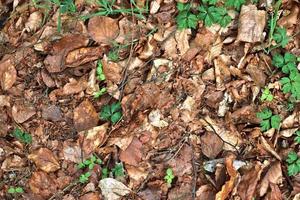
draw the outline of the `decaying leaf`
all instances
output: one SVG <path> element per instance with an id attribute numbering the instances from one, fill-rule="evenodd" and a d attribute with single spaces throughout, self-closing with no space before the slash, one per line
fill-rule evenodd
<path id="1" fill-rule="evenodd" d="M 275 185 L 281 182 L 282 177 L 284 176 L 282 174 L 281 163 L 277 161 L 274 163 L 273 163 L 267 173 L 263 178 L 259 189 L 259 193 L 260 197 L 261 197 L 266 194 L 267 191 L 270 186 L 270 184 L 275 184 Z"/>
<path id="2" fill-rule="evenodd" d="M 118 200 L 122 197 L 130 193 L 131 191 L 129 188 L 122 183 L 112 178 L 105 178 L 101 180 L 100 179 L 99 186 L 100 187 L 103 197 L 104 195 L 105 200 Z"/>
<path id="3" fill-rule="evenodd" d="M 262 10 L 257 10 L 257 7 L 254 5 L 243 5 L 241 9 L 239 20 L 239 24 L 237 40 L 245 42 L 253 43 L 262 41 L 263 37 L 263 31 L 265 27 L 266 23 L 266 12 Z"/>
<path id="4" fill-rule="evenodd" d="M 48 198 L 58 190 L 57 185 L 54 178 L 46 173 L 42 171 L 36 171 L 38 172 L 34 172 L 29 180 L 29 185 L 30 189 L 33 193 L 41 196 L 44 198 Z"/>
<path id="5" fill-rule="evenodd" d="M 223 142 L 217 135 L 212 132 L 208 132 L 204 134 L 206 135 L 201 136 L 201 148 L 204 155 L 211 159 L 214 158 L 222 151 L 223 147 Z"/>
<path id="6" fill-rule="evenodd" d="M 112 43 L 112 42 L 119 34 L 119 29 L 118 24 L 116 20 L 109 17 L 103 16 L 97 16 L 90 19 L 88 25 L 88 31 L 91 36 L 95 41 L 99 43 L 103 43 L 107 44 Z"/>
<path id="7" fill-rule="evenodd" d="M 35 108 L 31 106 L 23 105 L 17 105 L 17 104 L 12 107 L 12 115 L 14 119 L 17 123 L 22 123 L 26 121 L 36 114 Z"/>
<path id="8" fill-rule="evenodd" d="M 46 148 L 41 148 L 38 150 L 33 152 L 32 154 L 28 155 L 28 159 L 32 160 L 35 163 L 37 167 L 47 173 L 52 172 L 54 172 L 61 168 L 59 163 L 53 154 L 52 151 Z"/>

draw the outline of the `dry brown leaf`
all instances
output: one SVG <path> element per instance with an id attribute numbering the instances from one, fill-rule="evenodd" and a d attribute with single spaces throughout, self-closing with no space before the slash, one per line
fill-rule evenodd
<path id="1" fill-rule="evenodd" d="M 160 112 L 160 110 L 152 110 L 149 114 L 148 119 L 149 117 L 149 122 L 152 126 L 156 127 L 161 128 L 168 126 L 168 123 L 162 119 L 163 117 Z"/>
<path id="2" fill-rule="evenodd" d="M 172 188 L 168 193 L 168 200 L 190 200 L 194 199 L 192 197 L 191 189 L 192 191 L 192 185 L 190 184 L 180 184 L 182 185 Z"/>
<path id="3" fill-rule="evenodd" d="M 162 2 L 162 0 L 153 0 L 155 1 L 151 1 L 150 6 L 150 14 L 154 14 L 157 13 L 160 7 L 160 5 Z"/>
<path id="4" fill-rule="evenodd" d="M 106 135 L 109 124 L 108 123 L 102 124 L 104 125 L 94 127 L 89 130 L 80 132 L 81 137 L 83 137 L 82 148 L 85 157 L 91 156 L 89 155 L 94 152 L 97 148 L 98 147 L 104 143 L 107 136 L 108 135 Z"/>
<path id="5" fill-rule="evenodd" d="M 26 161 L 19 156 L 15 155 L 11 155 L 10 157 L 6 158 L 3 162 L 1 166 L 1 170 L 6 171 L 16 170 L 20 170 L 24 167 L 26 166 Z"/>
<path id="6" fill-rule="evenodd" d="M 211 187 L 211 185 L 203 185 L 201 186 L 200 186 L 198 190 L 196 192 L 196 196 L 197 198 L 195 199 L 200 200 L 215 200 L 215 197 L 216 193 L 214 189 L 214 188 Z"/>
<path id="7" fill-rule="evenodd" d="M 45 199 L 49 198 L 50 196 L 56 192 L 57 192 L 57 185 L 54 178 L 42 171 L 33 172 L 33 173 L 31 177 L 28 182 L 30 189 L 34 194 L 40 195 Z"/>
<path id="8" fill-rule="evenodd" d="M 82 158 L 82 152 L 80 146 L 78 144 L 65 141 L 64 140 L 63 147 L 63 158 L 68 161 L 75 162 L 73 163 L 77 163 L 81 162 Z"/>
<path id="9" fill-rule="evenodd" d="M 21 105 L 19 105 L 15 104 L 12 108 L 12 115 L 14 120 L 18 123 L 22 123 L 26 121 L 36 114 L 35 108 L 31 106 Z"/>
<path id="10" fill-rule="evenodd" d="M 117 42 L 122 44 L 126 43 L 130 43 L 133 40 L 138 39 L 139 35 L 139 30 L 138 25 L 135 24 L 126 17 L 124 17 L 118 22 L 119 24 L 119 29 L 121 29 L 117 31 L 119 31 L 118 37 L 114 40 Z"/>
<path id="11" fill-rule="evenodd" d="M 11 100 L 10 96 L 2 95 L 0 95 L 0 107 L 4 107 L 5 106 L 10 107 L 10 98 Z"/>
<path id="12" fill-rule="evenodd" d="M 260 141 L 265 150 L 272 154 L 272 155 L 280 161 L 282 160 L 280 156 L 273 148 L 263 136 L 261 136 L 260 139 Z"/>
<path id="13" fill-rule="evenodd" d="M 94 127 L 97 126 L 99 119 L 98 114 L 95 109 L 93 105 L 90 101 L 86 100 L 85 99 L 79 106 L 74 109 L 74 116 L 73 121 L 74 119 L 74 125 L 77 131 L 83 131 Z"/>
<path id="14" fill-rule="evenodd" d="M 78 199 L 80 200 L 101 200 L 100 195 L 96 192 L 91 192 L 86 194 L 85 194 Z"/>
<path id="15" fill-rule="evenodd" d="M 246 72 L 250 75 L 254 82 L 257 86 L 264 87 L 266 83 L 266 78 L 267 78 L 265 74 L 262 69 L 256 66 L 257 65 L 249 64 L 246 68 Z"/>
<path id="16" fill-rule="evenodd" d="M 139 58 L 142 59 L 146 59 L 150 58 L 153 54 L 155 50 L 156 46 L 154 39 L 153 41 L 153 36 L 151 35 L 150 37 L 149 35 L 146 45 L 141 53 L 140 52 Z"/>
<path id="17" fill-rule="evenodd" d="M 122 67 L 117 63 L 109 61 L 108 60 L 106 56 L 104 56 L 104 58 L 102 60 L 103 68 L 103 72 L 105 76 L 106 80 L 116 84 L 120 83 L 120 82 L 122 79 Z"/>
<path id="18" fill-rule="evenodd" d="M 28 159 L 32 160 L 38 168 L 42 170 L 47 173 L 54 172 L 60 169 L 60 165 L 56 158 L 52 152 L 52 151 L 46 148 L 40 148 L 40 149 L 35 151 L 29 155 L 28 154 Z"/>
<path id="19" fill-rule="evenodd" d="M 106 200 L 118 200 L 123 196 L 124 196 L 130 193 L 131 191 L 127 186 L 120 182 L 112 178 L 104 178 L 99 181 L 99 186 L 102 192 L 102 194 Z"/>
<path id="20" fill-rule="evenodd" d="M 253 168 L 248 171 L 242 176 L 237 188 L 237 191 L 239 195 L 242 200 L 252 200 L 257 190 L 256 188 L 261 175 L 263 169 L 260 163 L 257 163 Z"/>
<path id="21" fill-rule="evenodd" d="M 296 3 L 296 1 L 293 5 L 289 15 L 281 17 L 278 21 L 278 25 L 286 28 L 289 28 L 296 24 L 297 24 L 298 17 L 299 13 L 299 4 Z"/>
<path id="22" fill-rule="evenodd" d="M 65 63 L 66 67 L 76 67 L 90 62 L 100 59 L 98 58 L 103 56 L 103 47 L 84 47 L 82 48 L 76 49 L 68 53 L 65 59 Z"/>
<path id="23" fill-rule="evenodd" d="M 262 10 L 257 10 L 257 7 L 254 5 L 243 5 L 241 9 L 239 20 L 238 33 L 237 40 L 240 41 L 252 43 L 258 42 L 262 41 L 263 37 L 263 33 L 266 23 L 266 11 Z"/>
<path id="24" fill-rule="evenodd" d="M 43 119 L 55 122 L 60 121 L 63 119 L 62 112 L 60 108 L 61 107 L 59 107 L 55 105 L 50 105 L 48 106 L 44 106 L 42 109 L 42 117 Z"/>
<path id="25" fill-rule="evenodd" d="M 201 141 L 201 148 L 204 155 L 211 159 L 215 158 L 222 150 L 223 148 L 223 142 L 217 135 L 212 132 L 206 132 L 203 136 L 202 135 L 200 139 Z"/>
<path id="26" fill-rule="evenodd" d="M 267 191 L 270 186 L 270 184 L 276 184 L 280 183 L 283 176 L 282 174 L 281 163 L 277 161 L 274 163 L 273 163 L 267 173 L 262 180 L 259 190 L 259 193 L 260 197 L 261 197 L 266 194 Z"/>
<path id="27" fill-rule="evenodd" d="M 29 32 L 35 32 L 41 27 L 43 18 L 41 12 L 37 11 L 36 11 L 32 13 L 31 13 L 29 17 L 27 22 L 25 24 L 25 29 Z"/>
<path id="28" fill-rule="evenodd" d="M 271 190 L 267 195 L 265 199 L 266 200 L 282 200 L 283 198 L 283 197 L 279 188 L 276 184 L 272 183 L 270 183 Z"/>
<path id="29" fill-rule="evenodd" d="M 138 166 L 142 159 L 143 152 L 142 151 L 142 146 L 143 146 L 139 139 L 138 140 L 135 136 L 132 141 L 128 147 L 127 147 L 125 151 L 121 151 L 120 154 L 120 160 L 127 164 L 134 166 Z"/>
<path id="30" fill-rule="evenodd" d="M 147 169 L 145 169 L 142 167 L 136 167 L 128 165 L 125 165 L 126 171 L 127 172 L 130 179 L 130 183 L 129 183 L 128 187 L 132 188 L 136 188 L 145 181 L 149 173 Z"/>
<path id="31" fill-rule="evenodd" d="M 109 17 L 103 16 L 97 16 L 90 19 L 88 25 L 88 31 L 91 36 L 96 42 L 101 43 L 109 44 L 118 36 L 120 31 L 119 28 L 118 24 L 116 20 Z"/>
<path id="32" fill-rule="evenodd" d="M 191 34 L 191 30 L 189 29 L 186 29 L 182 30 L 177 30 L 175 33 L 175 39 L 177 43 L 177 47 L 179 51 L 179 55 L 182 56 L 188 51 L 190 47 L 189 43 L 189 39 Z"/>
<path id="33" fill-rule="evenodd" d="M 13 66 L 12 59 L 10 58 L 6 59 L 3 59 L 0 63 L 0 80 L 1 86 L 3 90 L 7 90 L 11 88 L 15 82 L 17 77 L 17 72 L 14 65 Z"/>
<path id="34" fill-rule="evenodd" d="M 230 177 L 230 180 L 225 183 L 222 187 L 222 190 L 217 193 L 215 199 L 216 200 L 224 200 L 228 198 L 230 193 L 231 193 L 234 187 L 235 182 L 238 177 L 238 173 L 237 172 L 233 166 L 234 156 L 232 155 L 229 156 L 225 158 L 225 163 L 227 171 Z"/>

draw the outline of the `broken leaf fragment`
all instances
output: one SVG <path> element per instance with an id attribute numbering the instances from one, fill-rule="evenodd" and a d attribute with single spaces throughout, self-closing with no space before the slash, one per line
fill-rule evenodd
<path id="1" fill-rule="evenodd" d="M 99 186 L 105 199 L 106 200 L 119 200 L 124 196 L 125 196 L 131 192 L 131 191 L 127 186 L 120 182 L 112 178 L 107 178 L 100 180 L 99 185 Z"/>

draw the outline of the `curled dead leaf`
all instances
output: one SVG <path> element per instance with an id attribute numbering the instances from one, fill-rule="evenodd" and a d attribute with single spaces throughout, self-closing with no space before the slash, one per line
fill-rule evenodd
<path id="1" fill-rule="evenodd" d="M 101 180 L 100 179 L 99 186 L 102 192 L 102 194 L 106 200 L 118 200 L 122 197 L 130 193 L 131 191 L 127 186 L 120 182 L 112 178 L 105 178 Z"/>

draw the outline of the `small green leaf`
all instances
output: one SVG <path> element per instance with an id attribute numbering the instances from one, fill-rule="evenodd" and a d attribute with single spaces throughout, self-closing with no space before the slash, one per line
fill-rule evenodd
<path id="1" fill-rule="evenodd" d="M 279 115 L 273 115 L 271 118 L 271 127 L 277 129 L 279 129 L 281 119 Z"/>
<path id="2" fill-rule="evenodd" d="M 100 114 L 100 119 L 105 120 L 109 120 L 111 115 L 111 110 L 109 105 L 106 105 L 102 107 Z"/>
<path id="3" fill-rule="evenodd" d="M 266 108 L 265 107 L 262 111 L 257 113 L 257 117 L 262 120 L 269 119 L 272 115 L 272 111 L 270 109 Z"/>
<path id="4" fill-rule="evenodd" d="M 24 192 L 23 188 L 19 187 L 16 187 L 15 189 L 16 193 L 24 193 Z"/>
<path id="5" fill-rule="evenodd" d="M 287 163 L 289 163 L 290 164 L 295 162 L 298 158 L 298 156 L 296 152 L 292 151 L 290 152 L 289 152 L 287 160 L 286 159 Z"/>
<path id="6" fill-rule="evenodd" d="M 121 118 L 122 116 L 121 112 L 118 112 L 114 113 L 111 117 L 111 122 L 114 124 L 118 122 Z"/>
<path id="7" fill-rule="evenodd" d="M 117 103 L 113 103 L 111 106 L 111 113 L 113 113 L 117 112 L 121 110 L 121 106 L 120 102 L 115 102 Z"/>
<path id="8" fill-rule="evenodd" d="M 16 193 L 16 192 L 15 188 L 11 187 L 8 189 L 8 193 L 12 194 Z"/>
<path id="9" fill-rule="evenodd" d="M 108 173 L 109 175 L 108 168 L 107 169 L 106 167 L 102 169 L 102 179 L 107 178 L 108 178 Z"/>

